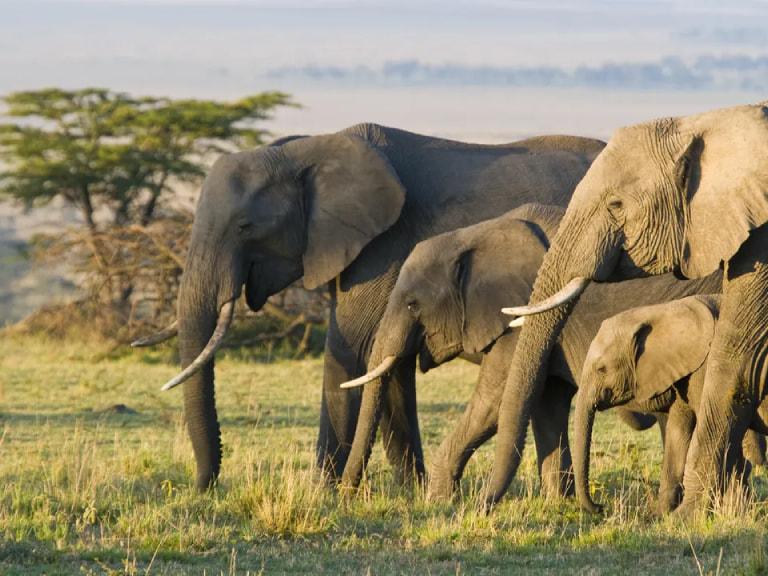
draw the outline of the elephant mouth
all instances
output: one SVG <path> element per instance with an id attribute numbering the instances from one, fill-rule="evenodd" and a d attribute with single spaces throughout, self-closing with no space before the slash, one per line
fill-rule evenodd
<path id="1" fill-rule="evenodd" d="M 444 345 L 437 349 L 430 342 L 429 337 L 426 338 L 425 346 L 422 350 L 422 355 L 425 353 L 429 355 L 431 362 L 430 368 L 438 366 L 455 358 L 464 351 L 461 343 L 459 343 Z M 422 372 L 427 372 L 422 367 L 421 354 L 420 356 L 420 368 Z"/>

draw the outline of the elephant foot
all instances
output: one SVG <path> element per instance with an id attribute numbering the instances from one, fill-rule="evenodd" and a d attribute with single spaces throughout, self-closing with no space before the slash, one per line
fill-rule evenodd
<path id="1" fill-rule="evenodd" d="M 541 494 L 547 499 L 555 499 L 571 497 L 575 496 L 574 474 L 570 471 L 559 471 L 554 473 L 542 475 L 541 479 Z"/>
<path id="2" fill-rule="evenodd" d="M 334 485 L 338 484 L 345 470 L 351 448 L 351 444 L 332 442 L 325 440 L 318 440 L 316 447 L 316 465 L 318 469 L 329 484 Z"/>
<path id="3" fill-rule="evenodd" d="M 396 484 L 404 488 L 419 487 L 426 487 L 426 474 L 423 469 L 419 469 L 414 465 L 409 466 L 399 466 L 394 468 L 393 473 L 393 477 Z"/>
<path id="4" fill-rule="evenodd" d="M 654 516 L 659 517 L 659 518 L 665 516 L 670 513 L 678 507 L 682 500 L 682 487 L 678 485 L 673 488 L 663 489 L 659 490 L 658 498 L 654 510 Z"/>
<path id="5" fill-rule="evenodd" d="M 702 504 L 700 500 L 692 500 L 694 499 L 687 500 L 684 498 L 680 505 L 672 511 L 671 516 L 679 519 L 683 521 L 688 522 L 695 520 L 702 512 Z"/>
<path id="6" fill-rule="evenodd" d="M 455 479 L 451 476 L 447 476 L 443 474 L 437 474 L 433 472 L 430 476 L 427 489 L 427 500 L 431 502 L 443 502 L 457 499 L 459 492 L 459 479 Z"/>
<path id="7" fill-rule="evenodd" d="M 596 503 L 592 501 L 587 502 L 582 502 L 581 507 L 592 514 L 597 515 L 602 515 L 605 509 L 604 505 Z"/>

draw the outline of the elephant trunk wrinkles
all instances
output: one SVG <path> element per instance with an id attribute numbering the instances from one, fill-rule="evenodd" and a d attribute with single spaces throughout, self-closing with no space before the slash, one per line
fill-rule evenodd
<path id="1" fill-rule="evenodd" d="M 361 481 L 365 467 L 370 456 L 382 414 L 384 398 L 388 390 L 389 376 L 385 374 L 365 384 L 354 440 L 342 476 L 342 484 L 347 487 L 357 487 Z M 375 338 L 368 365 L 372 369 L 379 366 L 387 359 L 396 359 L 392 367 L 396 369 L 397 363 L 404 355 L 409 342 L 409 336 L 413 326 L 411 322 L 402 318 L 399 312 L 393 313 L 387 312 L 381 322 Z"/>
<path id="2" fill-rule="evenodd" d="M 587 386 L 582 386 L 577 395 L 577 402 L 575 418 L 573 457 L 576 492 L 582 507 L 594 513 L 599 513 L 603 508 L 594 502 L 590 496 L 589 485 L 590 455 L 592 433 L 596 410 L 591 387 Z"/>
<path id="3" fill-rule="evenodd" d="M 543 390 L 552 346 L 538 343 L 547 340 L 546 334 L 559 334 L 572 305 L 567 306 L 529 317 L 525 326 L 518 342 L 518 352 L 524 345 L 526 352 L 532 352 L 521 359 L 517 350 L 511 366 L 500 405 L 497 441 L 493 468 L 486 505 L 490 506 L 498 502 L 503 496 L 515 475 L 520 462 L 525 441 L 526 432 L 532 408 L 538 400 Z"/>
<path id="4" fill-rule="evenodd" d="M 522 329 L 509 371 L 499 411 L 498 434 L 493 469 L 485 506 L 489 508 L 503 497 L 519 466 L 531 411 L 543 391 L 548 369 L 549 357 L 567 319 L 578 299 L 577 298 L 556 308 L 528 317 Z M 572 218 L 570 222 L 563 223 L 539 271 L 530 300 L 534 304 L 546 299 L 556 293 L 575 277 L 593 278 L 601 255 L 595 254 L 592 263 L 575 260 L 570 250 L 579 245 L 578 240 L 583 234 L 577 218 Z"/>
<path id="5" fill-rule="evenodd" d="M 357 487 L 361 481 L 364 469 L 371 453 L 382 412 L 383 400 L 390 379 L 386 374 L 366 384 L 365 385 L 362 402 L 353 443 L 342 476 L 342 484 L 347 487 Z M 380 364 L 383 359 L 380 352 L 374 344 L 374 351 L 371 356 L 370 366 L 375 366 Z"/>
<path id="6" fill-rule="evenodd" d="M 208 489 L 216 479 L 220 471 L 221 457 L 220 430 L 215 403 L 214 384 L 214 362 L 212 359 L 198 372 L 190 377 L 183 385 L 185 422 L 192 443 L 197 465 L 196 488 L 202 491 Z M 186 306 L 180 305 L 181 318 L 179 336 L 179 346 L 182 366 L 186 367 L 196 358 L 208 341 L 213 332 L 216 321 L 215 307 L 193 311 L 186 310 Z"/>
<path id="7" fill-rule="evenodd" d="M 208 258 L 191 257 L 195 252 L 191 246 L 180 288 L 178 301 L 179 335 L 179 349 L 182 368 L 188 367 L 205 348 L 214 332 L 218 320 L 220 304 L 235 299 L 238 295 L 235 288 L 238 284 L 229 270 L 220 274 L 221 266 L 214 271 Z M 197 466 L 196 489 L 203 491 L 209 489 L 216 480 L 220 470 L 222 451 L 220 431 L 215 402 L 214 381 L 214 361 L 212 357 L 200 370 L 187 379 L 183 386 L 185 420 L 188 433 L 193 446 Z M 227 277 L 232 278 L 232 283 L 227 283 Z"/>

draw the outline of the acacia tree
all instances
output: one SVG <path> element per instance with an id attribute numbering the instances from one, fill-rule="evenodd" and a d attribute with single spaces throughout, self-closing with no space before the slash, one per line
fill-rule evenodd
<path id="1" fill-rule="evenodd" d="M 7 168 L 0 175 L 0 192 L 31 209 L 60 198 L 78 209 L 85 226 L 58 235 L 39 238 L 36 251 L 40 260 L 72 263 L 91 299 L 119 310 L 123 324 L 140 302 L 154 301 L 152 315 L 155 319 L 172 310 L 192 218 L 173 201 L 180 185 L 200 182 L 210 161 L 219 153 L 260 145 L 268 133 L 257 126 L 280 106 L 297 106 L 286 93 L 270 92 L 249 96 L 234 102 L 223 102 L 146 97 L 138 98 L 104 89 L 90 88 L 72 91 L 57 89 L 17 92 L 0 99 L 6 105 L 5 118 L 0 121 L 0 160 Z"/>
<path id="2" fill-rule="evenodd" d="M 278 106 L 295 106 L 287 93 L 269 92 L 247 97 L 231 103 L 223 102 L 146 97 L 138 98 L 104 89 L 89 88 L 75 91 L 51 89 L 13 93 L 1 99 L 7 108 L 5 124 L 0 125 L 0 157 L 9 167 L 0 177 L 0 191 L 22 202 L 28 209 L 60 197 L 78 208 L 88 229 L 94 232 L 109 225 L 148 224 L 155 215 L 159 200 L 179 183 L 200 181 L 211 154 L 259 145 L 268 133 L 257 127 L 259 121 L 267 119 Z M 96 210 L 103 207 L 108 219 L 97 224 Z"/>

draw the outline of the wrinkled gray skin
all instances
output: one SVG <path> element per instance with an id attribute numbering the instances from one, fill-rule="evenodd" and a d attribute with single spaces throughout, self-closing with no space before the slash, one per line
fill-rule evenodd
<path id="1" fill-rule="evenodd" d="M 582 277 L 600 281 L 617 280 L 672 271 L 689 278 L 704 277 L 725 262 L 721 316 L 715 330 L 702 393 L 702 411 L 692 441 L 684 478 L 684 500 L 675 513 L 686 517 L 699 507 L 704 495 L 722 487 L 720 472 L 727 469 L 727 446 L 739 446 L 757 405 L 763 397 L 768 308 L 768 231 L 763 225 L 768 218 L 768 107 L 757 105 L 718 110 L 695 116 L 657 120 L 618 130 L 578 186 L 561 225 L 539 271 L 530 302 L 537 303 L 562 290 L 572 279 Z M 573 302 L 526 318 L 510 368 L 499 417 L 499 435 L 487 504 L 491 505 L 503 496 L 518 467 L 529 416 L 544 388 L 547 361 L 573 308 Z"/>
<path id="2" fill-rule="evenodd" d="M 204 179 L 178 299 L 180 357 L 185 368 L 197 357 L 213 333 L 222 306 L 245 293 L 250 309 L 259 311 L 266 299 L 301 277 L 309 289 L 328 282 L 332 308 L 325 352 L 321 419 L 317 449 L 319 465 L 333 477 L 343 470 L 357 419 L 361 392 L 340 390 L 339 384 L 364 372 L 374 334 L 402 262 L 418 240 L 486 219 L 533 200 L 565 206 L 574 188 L 604 144 L 596 140 L 564 136 L 542 137 L 500 146 L 475 145 L 443 140 L 370 124 L 361 124 L 331 135 L 287 138 L 260 149 L 220 157 Z M 398 480 L 405 481 L 413 471 L 423 475 L 422 451 L 416 415 L 413 362 L 404 362 L 394 373 L 383 410 L 383 428 L 390 460 L 396 466 Z M 221 461 L 220 430 L 214 398 L 214 367 L 212 361 L 184 384 L 184 403 L 187 426 L 197 462 L 197 487 L 204 490 L 218 477 Z"/>
<path id="3" fill-rule="evenodd" d="M 418 351 L 423 372 L 462 353 L 480 354 L 482 362 L 476 388 L 456 427 L 443 441 L 433 459 L 428 491 L 432 497 L 448 497 L 455 490 L 466 464 L 476 449 L 496 432 L 499 404 L 520 329 L 507 328 L 509 318 L 499 312 L 503 304 L 527 304 L 536 274 L 565 210 L 531 203 L 497 218 L 433 237 L 418 244 L 403 265 L 375 339 L 369 369 L 388 356 L 407 358 Z M 589 287 L 575 309 L 548 363 L 545 388 L 533 413 L 532 421 L 543 493 L 549 496 L 568 493 L 570 460 L 567 425 L 571 399 L 579 383 L 586 351 L 603 320 L 637 303 L 653 304 L 696 293 L 708 293 L 721 287 L 720 274 L 700 280 L 680 282 L 671 275 L 642 279 L 622 284 L 602 284 Z M 354 482 L 367 459 L 376 429 L 376 410 L 387 387 L 387 377 L 366 384 L 358 427 L 343 480 Z M 644 429 L 654 422 L 654 418 L 643 420 L 628 410 L 621 415 L 635 429 Z"/>
<path id="4" fill-rule="evenodd" d="M 657 508 L 659 514 L 668 513 L 679 504 L 682 493 L 682 483 L 686 458 L 700 404 L 706 368 L 706 362 L 720 309 L 720 295 L 702 295 L 687 297 L 667 303 L 634 308 L 605 320 L 591 344 L 586 357 L 576 403 L 573 456 L 576 491 L 582 506 L 597 513 L 602 508 L 591 499 L 589 487 L 589 455 L 595 412 L 618 406 L 646 413 L 667 413 L 666 436 Z M 744 436 L 743 453 L 754 465 L 765 465 L 765 437 L 751 430 Z M 744 469 L 743 460 L 737 450 L 737 467 Z"/>

